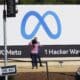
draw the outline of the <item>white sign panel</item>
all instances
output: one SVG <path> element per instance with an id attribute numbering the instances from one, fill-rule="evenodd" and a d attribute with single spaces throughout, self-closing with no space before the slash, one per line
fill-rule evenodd
<path id="1" fill-rule="evenodd" d="M 18 7 L 17 5 L 18 11 L 18 13 L 15 18 L 7 18 L 6 24 L 6 28 L 7 34 L 6 32 L 7 38 L 7 44 L 10 45 L 27 45 L 30 41 L 31 40 L 36 36 L 40 42 L 41 44 L 46 45 L 57 45 L 72 44 L 70 45 L 75 44 L 80 44 L 80 36 L 79 38 L 80 30 L 80 5 L 19 5 Z M 3 45 L 4 42 L 3 37 L 3 15 L 2 17 L 3 13 L 3 7 L 1 4 L 0 9 L 0 45 Z"/>

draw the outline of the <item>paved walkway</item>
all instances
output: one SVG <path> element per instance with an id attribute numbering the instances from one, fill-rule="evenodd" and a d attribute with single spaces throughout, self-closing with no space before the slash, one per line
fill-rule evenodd
<path id="1" fill-rule="evenodd" d="M 48 62 L 48 68 L 49 72 L 76 72 L 77 70 L 80 66 L 80 61 L 65 61 L 61 63 L 60 61 L 54 61 L 52 62 Z M 36 69 L 32 69 L 32 67 L 31 62 L 25 62 L 26 59 L 22 59 L 25 60 L 23 62 L 19 61 L 20 62 L 14 61 L 10 61 L 9 60 L 8 65 L 16 65 L 17 69 L 17 72 L 46 72 L 46 65 L 47 64 L 43 63 L 43 67 L 38 67 L 38 69 L 34 68 Z M 2 61 L 0 61 L 0 67 L 3 66 L 4 66 L 4 62 Z"/>

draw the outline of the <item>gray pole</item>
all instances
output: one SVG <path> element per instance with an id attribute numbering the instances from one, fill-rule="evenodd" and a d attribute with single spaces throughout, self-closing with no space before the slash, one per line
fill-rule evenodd
<path id="1" fill-rule="evenodd" d="M 7 66 L 8 61 L 7 54 L 7 43 L 6 30 L 6 12 L 5 8 L 7 8 L 5 6 L 6 0 L 4 0 L 4 4 L 3 17 L 3 27 L 4 39 L 4 66 Z M 5 75 L 5 80 L 8 80 L 8 75 Z"/>

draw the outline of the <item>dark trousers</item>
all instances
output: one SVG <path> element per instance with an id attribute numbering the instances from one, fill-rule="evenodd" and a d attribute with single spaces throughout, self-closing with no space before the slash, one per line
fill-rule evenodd
<path id="1" fill-rule="evenodd" d="M 35 55 L 37 56 L 37 63 L 38 61 L 41 67 L 42 65 L 41 58 L 39 54 Z"/>
<path id="2" fill-rule="evenodd" d="M 32 68 L 35 67 L 37 67 L 37 58 L 36 54 L 31 54 L 32 64 Z"/>
<path id="3" fill-rule="evenodd" d="M 36 67 L 37 69 L 38 65 L 37 66 L 38 63 L 38 61 L 41 67 L 42 65 L 41 59 L 39 54 L 33 54 L 31 53 L 32 65 L 32 67 Z"/>

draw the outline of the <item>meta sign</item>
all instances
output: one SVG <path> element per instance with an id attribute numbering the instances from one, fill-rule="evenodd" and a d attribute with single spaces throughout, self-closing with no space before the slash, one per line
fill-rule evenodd
<path id="1" fill-rule="evenodd" d="M 47 11 L 42 17 L 38 12 L 34 11 L 30 11 L 27 13 L 26 14 L 23 19 L 21 25 L 21 32 L 22 36 L 26 39 L 31 39 L 35 36 L 37 32 L 40 27 L 41 24 L 44 30 L 50 38 L 55 39 L 59 38 L 59 37 L 61 34 L 61 22 L 58 16 L 55 12 L 51 11 Z M 57 33 L 55 34 L 53 34 L 50 30 L 48 26 L 44 20 L 44 18 L 48 16 L 49 15 L 53 16 L 57 24 Z M 28 34 L 27 31 L 25 33 L 25 27 L 27 27 L 26 24 L 30 16 L 34 16 L 40 21 L 36 24 L 35 29 L 30 33 L 32 34 Z"/>
<path id="2" fill-rule="evenodd" d="M 6 27 L 7 33 L 6 32 L 7 38 L 7 49 L 8 57 L 13 58 L 29 58 L 30 56 L 30 46 L 28 45 L 31 40 L 35 37 L 38 37 L 38 41 L 39 41 L 41 46 L 40 47 L 40 51 L 41 57 L 51 57 L 49 58 L 58 57 L 79 57 L 80 55 L 80 39 L 79 35 L 80 31 L 80 13 L 79 8 L 80 10 L 80 5 L 17 5 L 18 11 L 18 13 L 14 19 L 10 18 L 7 19 Z M 4 41 L 3 32 L 3 21 L 2 16 L 3 6 L 0 6 L 0 54 L 3 59 L 4 55 L 4 49 L 3 45 Z"/>

